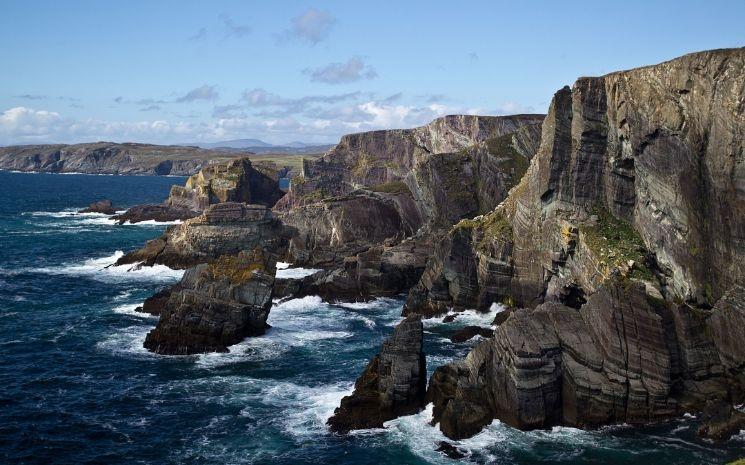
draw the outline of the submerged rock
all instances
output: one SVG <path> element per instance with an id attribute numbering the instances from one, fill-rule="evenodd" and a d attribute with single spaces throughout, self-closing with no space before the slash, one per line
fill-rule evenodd
<path id="1" fill-rule="evenodd" d="M 91 203 L 88 207 L 79 211 L 79 213 L 99 213 L 109 215 L 113 215 L 116 211 L 113 207 L 112 201 L 107 199 Z"/>
<path id="2" fill-rule="evenodd" d="M 144 345 L 147 349 L 160 354 L 181 355 L 209 352 L 227 352 L 229 346 L 239 342 L 248 336 L 262 335 L 267 327 L 266 322 L 272 303 L 271 297 L 277 260 L 257 247 L 251 252 L 242 252 L 234 256 L 223 256 L 207 264 L 201 264 L 187 270 L 177 288 L 169 291 L 167 299 L 160 310 L 160 318 L 156 328 L 147 335 Z M 158 300 L 162 302 L 164 294 Z"/>
<path id="3" fill-rule="evenodd" d="M 383 423 L 399 416 L 413 414 L 423 409 L 426 386 L 426 364 L 422 346 L 423 340 L 423 328 L 421 320 L 418 316 L 410 316 L 401 322 L 395 329 L 391 337 L 382 344 L 380 353 L 372 359 L 356 382 L 354 392 L 349 396 L 344 397 L 328 423 L 333 432 L 346 433 L 352 430 L 382 427 Z"/>
<path id="4" fill-rule="evenodd" d="M 698 431 L 699 437 L 719 441 L 724 441 L 729 439 L 734 435 L 745 429 L 745 413 L 735 409 L 729 402 L 719 400 L 707 402 L 702 417 L 702 425 Z"/>

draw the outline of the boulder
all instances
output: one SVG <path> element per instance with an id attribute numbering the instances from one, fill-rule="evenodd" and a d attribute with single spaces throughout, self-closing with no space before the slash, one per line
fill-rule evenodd
<path id="1" fill-rule="evenodd" d="M 88 207 L 79 211 L 79 213 L 99 213 L 109 215 L 113 215 L 116 211 L 113 207 L 111 200 L 106 199 L 91 203 Z"/>
<path id="2" fill-rule="evenodd" d="M 372 359 L 356 382 L 354 392 L 349 396 L 344 397 L 328 423 L 331 430 L 338 433 L 346 433 L 352 430 L 383 427 L 383 423 L 399 416 L 413 414 L 423 409 L 426 386 L 426 375 L 425 356 L 423 352 L 423 328 L 421 320 L 418 316 L 410 316 L 398 324 L 390 338 L 383 343 L 379 354 Z"/>

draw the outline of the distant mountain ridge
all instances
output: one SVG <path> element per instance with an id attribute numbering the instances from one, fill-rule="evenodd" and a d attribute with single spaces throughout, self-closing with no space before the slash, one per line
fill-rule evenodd
<path id="1" fill-rule="evenodd" d="M 335 145 L 333 144 L 315 144 L 298 141 L 293 141 L 286 144 L 277 145 L 268 143 L 259 139 L 234 139 L 230 140 L 213 142 L 199 142 L 177 145 L 200 147 L 200 148 L 217 150 L 229 152 L 237 150 L 244 151 L 248 151 L 259 154 L 266 153 L 319 153 L 327 151 Z"/>

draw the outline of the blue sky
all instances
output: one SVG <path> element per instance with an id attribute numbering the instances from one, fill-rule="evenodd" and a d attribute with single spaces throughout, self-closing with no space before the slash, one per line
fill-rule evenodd
<path id="1" fill-rule="evenodd" d="M 73 142 L 100 140 L 172 143 L 256 137 L 273 143 L 296 141 L 334 143 L 342 134 L 370 129 L 421 125 L 439 115 L 457 113 L 500 114 L 545 112 L 554 92 L 583 75 L 595 75 L 659 62 L 690 52 L 715 48 L 745 46 L 745 1 L 506 2 L 490 1 L 313 1 L 26 1 L 2 0 L 0 12 L 0 145 L 20 143 Z"/>

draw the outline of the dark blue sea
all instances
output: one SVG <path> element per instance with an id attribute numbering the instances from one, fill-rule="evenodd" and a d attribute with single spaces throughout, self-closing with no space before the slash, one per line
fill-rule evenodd
<path id="1" fill-rule="evenodd" d="M 231 348 L 230 353 L 183 357 L 154 356 L 141 348 L 145 336 L 157 320 L 133 311 L 147 296 L 178 279 L 181 273 L 160 266 L 137 271 L 107 266 L 123 253 L 162 233 L 165 224 L 116 225 L 104 215 L 74 213 L 92 201 L 109 197 L 120 209 L 139 203 L 163 201 L 171 184 L 184 182 L 181 178 L 0 173 L 0 462 L 36 464 L 376 464 L 452 463 L 434 449 L 444 437 L 428 423 L 432 410 L 390 422 L 385 429 L 365 431 L 344 438 L 331 435 L 323 425 L 343 396 L 351 391 L 353 381 L 400 318 L 401 299 L 380 299 L 369 303 L 329 304 L 310 297 L 275 305 L 268 320 L 273 327 L 264 337 L 249 339 Z M 522 433 L 496 422 L 474 438 L 456 443 L 473 463 L 518 464 L 721 464 L 745 455 L 745 434 L 719 446 L 696 439 L 696 418 L 687 418 L 638 429 L 622 425 L 589 432 L 566 428 Z M 477 323 L 488 324 L 494 316 L 470 313 L 448 326 L 436 320 L 425 321 L 429 370 L 467 352 L 469 344 L 451 345 L 446 338 L 455 327 Z"/>

